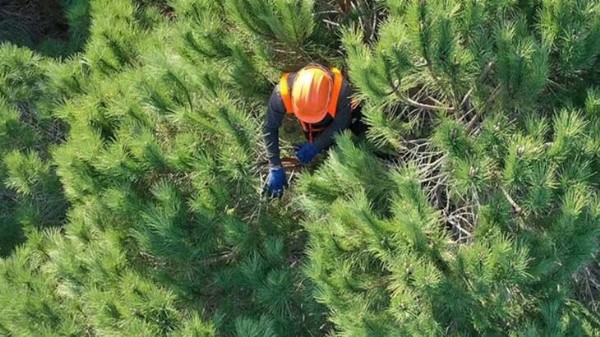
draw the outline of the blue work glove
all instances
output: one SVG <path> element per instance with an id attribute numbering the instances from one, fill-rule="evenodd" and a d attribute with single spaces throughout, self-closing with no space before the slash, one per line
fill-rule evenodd
<path id="1" fill-rule="evenodd" d="M 295 153 L 297 158 L 301 163 L 306 164 L 310 163 L 318 153 L 319 151 L 317 147 L 312 143 L 305 143 L 301 144 L 297 144 L 295 147 Z"/>
<path id="2" fill-rule="evenodd" d="M 284 169 L 280 166 L 276 167 L 271 167 L 269 170 L 269 174 L 267 179 L 267 183 L 265 187 L 265 191 L 270 198 L 281 198 L 283 194 L 284 187 L 288 187 L 286 176 Z"/>

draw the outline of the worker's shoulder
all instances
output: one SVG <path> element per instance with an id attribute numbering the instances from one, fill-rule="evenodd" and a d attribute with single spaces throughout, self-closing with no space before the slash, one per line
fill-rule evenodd
<path id="1" fill-rule="evenodd" d="M 287 83 L 287 87 L 290 88 L 292 87 L 295 76 L 297 72 L 283 72 L 279 80 L 275 86 L 273 94 L 279 95 L 281 88 L 281 87 L 285 80 Z"/>

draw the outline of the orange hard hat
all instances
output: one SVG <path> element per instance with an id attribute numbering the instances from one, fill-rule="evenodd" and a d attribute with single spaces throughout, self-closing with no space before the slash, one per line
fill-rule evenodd
<path id="1" fill-rule="evenodd" d="M 323 120 L 327 114 L 333 85 L 333 78 L 326 69 L 318 65 L 309 65 L 297 72 L 292 87 L 292 104 L 294 113 L 298 119 L 306 123 L 317 123 Z"/>

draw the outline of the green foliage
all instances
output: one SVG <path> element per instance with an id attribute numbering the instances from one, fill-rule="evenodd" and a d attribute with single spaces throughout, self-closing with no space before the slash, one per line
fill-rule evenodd
<path id="1" fill-rule="evenodd" d="M 214 332 L 211 327 L 199 321 L 198 317 L 181 314 L 176 306 L 174 294 L 155 283 L 142 277 L 127 266 L 125 255 L 119 248 L 119 234 L 112 232 L 104 233 L 88 228 L 88 242 L 83 241 L 74 232 L 69 231 L 66 237 L 55 231 L 32 235 L 27 246 L 18 249 L 9 259 L 2 261 L 0 266 L 2 297 L 2 325 L 5 330 L 16 335 L 36 335 L 59 334 L 71 335 L 92 334 L 109 335 L 125 333 L 129 335 L 171 335 L 184 332 L 201 336 L 213 336 Z M 73 224 L 72 228 L 78 226 L 83 230 L 84 224 Z M 37 324 L 30 324 L 33 319 Z"/>
<path id="2" fill-rule="evenodd" d="M 91 2 L 90 41 L 81 57 L 45 65 L 43 88 L 37 103 L 69 127 L 66 141 L 44 153 L 52 158 L 52 165 L 32 154 L 13 154 L 7 159 L 12 173 L 6 184 L 24 197 L 45 184 L 44 176 L 59 177 L 65 195 L 70 203 L 64 236 L 54 233 L 47 243 L 64 242 L 53 248 L 52 261 L 33 269 L 31 278 L 41 267 L 49 278 L 46 292 L 57 297 L 49 303 L 63 303 L 63 312 L 39 317 L 51 332 L 68 329 L 54 322 L 60 318 L 76 331 L 102 335 L 215 335 L 215 330 L 203 322 L 212 320 L 216 329 L 225 334 L 261 333 L 304 335 L 317 330 L 322 322 L 322 310 L 310 296 L 310 287 L 298 267 L 304 237 L 297 234 L 300 228 L 289 211 L 267 204 L 260 196 L 255 164 L 260 148 L 260 125 L 251 111 L 266 98 L 267 90 L 247 97 L 231 89 L 242 87 L 237 79 L 256 84 L 256 73 L 265 71 L 264 66 L 254 68 L 252 73 L 241 72 L 239 67 L 254 66 L 251 53 L 241 41 L 234 39 L 236 27 L 227 27 L 234 17 L 214 22 L 213 31 L 221 31 L 231 52 L 227 60 L 198 55 L 199 48 L 189 48 L 198 36 L 182 32 L 204 26 L 208 21 L 197 21 L 196 9 L 204 3 L 173 2 L 177 22 L 173 22 L 155 10 L 168 9 L 163 3 Z M 206 14 L 213 19 L 220 7 L 206 3 Z M 45 92 L 54 92 L 62 102 L 49 104 Z M 2 322 L 9 332 L 18 334 L 17 325 Z M 24 309 L 10 305 L 11 315 L 21 315 Z M 18 288 L 18 284 L 6 283 L 6 289 Z M 213 70 L 217 67 L 223 67 L 222 77 Z M 24 249 L 29 249 L 34 239 L 30 238 Z M 263 74 L 264 88 L 270 86 Z"/>
<path id="3" fill-rule="evenodd" d="M 44 69 L 40 66 L 41 58 L 29 50 L 11 45 L 4 45 L 2 49 L 2 62 L 0 70 L 1 86 L 2 97 L 11 102 L 18 103 L 25 103 L 38 100 L 42 93 L 45 80 Z"/>
<path id="4" fill-rule="evenodd" d="M 249 336 L 460 336 L 497 335 L 526 336 L 597 335 L 600 330 L 593 264 L 597 261 L 600 214 L 600 103 L 599 78 L 600 4 L 597 0 L 483 1 L 396 1 L 180 0 L 92 1 L 62 0 L 69 33 L 60 40 L 32 41 L 26 27 L 3 21 L 0 32 L 23 31 L 13 38 L 45 55 L 71 55 L 64 59 L 50 59 L 6 42 L 0 48 L 0 255 L 0 335 Z M 297 176 L 281 201 L 261 197 L 263 149 L 260 132 L 265 104 L 282 71 L 296 70 L 310 61 L 340 66 L 354 85 L 354 96 L 362 101 L 365 121 L 370 127 L 366 139 L 357 140 L 348 133 L 337 136 L 335 147 L 316 165 Z"/>
<path id="5" fill-rule="evenodd" d="M 54 172 L 54 167 L 47 159 L 48 147 L 62 140 L 63 126 L 49 114 L 48 107 L 54 104 L 49 99 L 52 95 L 48 86 L 48 79 L 45 73 L 45 62 L 38 56 L 28 50 L 5 44 L 0 50 L 1 59 L 0 68 L 0 197 L 1 202 L 0 255 L 8 255 L 13 248 L 24 240 L 26 233 L 36 228 L 61 225 L 64 221 L 67 203 L 62 194 L 61 184 Z"/>

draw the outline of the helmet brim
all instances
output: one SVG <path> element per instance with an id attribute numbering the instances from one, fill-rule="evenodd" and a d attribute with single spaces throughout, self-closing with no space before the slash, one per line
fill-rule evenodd
<path id="1" fill-rule="evenodd" d="M 323 121 L 327 115 L 327 111 L 323 110 L 322 112 L 308 114 L 304 114 L 301 112 L 294 112 L 294 115 L 301 121 L 306 123 L 313 124 Z"/>

